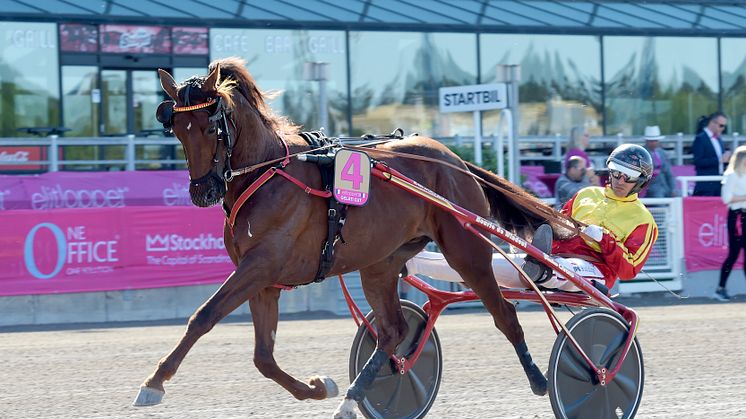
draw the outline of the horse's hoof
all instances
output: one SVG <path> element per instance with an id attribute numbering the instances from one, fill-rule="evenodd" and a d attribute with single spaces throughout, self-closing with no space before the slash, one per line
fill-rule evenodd
<path id="1" fill-rule="evenodd" d="M 326 398 L 333 398 L 339 396 L 339 391 L 338 387 L 335 382 L 331 377 L 325 376 L 322 378 L 326 391 Z"/>
<path id="2" fill-rule="evenodd" d="M 141 386 L 139 390 L 138 394 L 136 398 L 131 405 L 136 406 L 150 406 L 159 404 L 162 400 L 165 393 L 164 391 L 144 386 Z"/>
<path id="3" fill-rule="evenodd" d="M 539 375 L 535 377 L 530 381 L 530 385 L 533 393 L 538 396 L 543 396 L 547 394 L 548 385 L 548 381 L 543 375 L 539 374 Z"/>
<path id="4" fill-rule="evenodd" d="M 357 416 L 354 410 L 356 403 L 353 399 L 345 399 L 339 406 L 335 412 L 334 411 L 333 419 L 356 419 Z"/>

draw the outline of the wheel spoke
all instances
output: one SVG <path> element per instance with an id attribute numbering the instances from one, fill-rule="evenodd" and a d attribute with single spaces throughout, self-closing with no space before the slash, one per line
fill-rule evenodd
<path id="1" fill-rule="evenodd" d="M 571 417 L 575 416 L 576 411 L 581 408 L 592 399 L 598 389 L 594 387 L 589 392 L 585 394 L 581 397 L 573 402 L 564 404 L 564 410 L 567 415 L 567 417 Z"/>
<path id="2" fill-rule="evenodd" d="M 426 385 L 422 382 L 417 374 L 413 370 L 409 370 L 408 377 L 415 396 L 417 400 L 417 405 L 422 405 L 427 399 L 427 390 Z"/>
<path id="3" fill-rule="evenodd" d="M 578 357 L 574 348 L 568 348 L 568 350 L 564 355 L 560 357 L 560 362 L 559 369 L 570 378 L 585 382 L 591 382 L 591 377 L 584 359 Z"/>
<path id="4" fill-rule="evenodd" d="M 393 408 L 395 411 L 399 404 L 400 399 L 402 390 L 401 388 L 402 380 L 397 380 L 396 386 L 392 393 L 390 398 L 386 405 L 385 410 L 390 412 Z"/>
<path id="5" fill-rule="evenodd" d="M 637 380 L 632 377 L 625 375 L 620 373 L 615 376 L 612 383 L 620 389 L 624 396 L 626 396 L 624 402 L 627 403 L 634 400 L 636 398 L 638 386 Z M 624 409 L 627 406 L 620 406 Z"/>
<path id="6" fill-rule="evenodd" d="M 616 354 L 622 350 L 628 333 L 617 333 L 611 341 L 607 343 L 606 349 L 599 359 L 599 365 L 605 366 L 609 369 L 611 367 L 610 362 L 615 354 Z"/>

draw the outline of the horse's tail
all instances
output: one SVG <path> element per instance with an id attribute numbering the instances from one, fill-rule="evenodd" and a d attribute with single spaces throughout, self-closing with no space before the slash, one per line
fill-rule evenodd
<path id="1" fill-rule="evenodd" d="M 577 224 L 569 217 L 556 211 L 551 207 L 539 199 L 531 195 L 521 188 L 499 176 L 471 163 L 466 162 L 469 171 L 478 178 L 482 180 L 481 184 L 490 205 L 491 216 L 497 220 L 503 228 L 525 237 L 530 237 L 540 224 L 548 223 L 552 226 L 557 238 L 565 238 L 577 231 Z"/>

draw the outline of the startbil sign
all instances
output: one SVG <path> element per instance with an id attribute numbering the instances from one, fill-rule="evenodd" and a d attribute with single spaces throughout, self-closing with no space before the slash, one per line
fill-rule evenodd
<path id="1" fill-rule="evenodd" d="M 493 84 L 469 85 L 464 86 L 444 87 L 439 89 L 439 105 L 441 113 L 481 111 L 483 110 L 502 109 L 508 107 L 507 94 L 507 85 L 504 83 L 497 83 Z"/>

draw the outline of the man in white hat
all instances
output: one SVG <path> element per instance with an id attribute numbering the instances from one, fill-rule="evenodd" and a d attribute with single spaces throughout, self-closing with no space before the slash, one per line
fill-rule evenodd
<path id="1" fill-rule="evenodd" d="M 659 147 L 659 142 L 666 137 L 661 134 L 659 126 L 646 126 L 644 132 L 645 147 L 652 157 L 654 168 L 652 178 L 647 188 L 646 197 L 654 198 L 671 197 L 675 196 L 675 181 L 671 171 L 671 165 L 669 159 L 664 150 Z"/>

